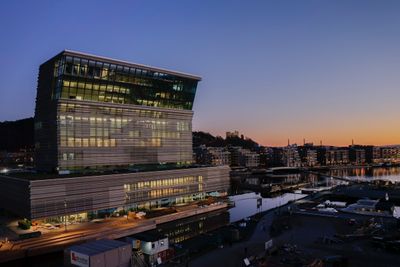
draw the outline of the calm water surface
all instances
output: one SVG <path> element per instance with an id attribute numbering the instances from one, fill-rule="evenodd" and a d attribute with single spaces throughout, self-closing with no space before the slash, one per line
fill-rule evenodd
<path id="1" fill-rule="evenodd" d="M 235 201 L 235 207 L 229 210 L 230 216 L 230 222 L 235 222 L 247 217 L 254 215 L 260 212 L 266 211 L 280 206 L 284 205 L 290 201 L 300 199 L 306 196 L 305 194 L 286 193 L 276 197 L 266 198 L 262 198 L 260 194 L 252 192 L 250 193 L 246 193 L 229 197 L 231 201 Z M 262 205 L 257 209 L 257 199 L 261 198 L 262 200 Z"/>
<path id="2" fill-rule="evenodd" d="M 396 182 L 400 182 L 400 167 L 382 167 L 376 168 L 368 167 L 370 168 L 364 167 L 359 167 L 361 168 L 343 169 L 331 170 L 329 175 L 347 177 L 351 179 L 358 180 L 363 180 L 370 181 L 379 179 L 380 180 L 386 180 Z"/>
<path id="3" fill-rule="evenodd" d="M 235 202 L 235 207 L 229 210 L 230 214 L 230 222 L 235 222 L 247 217 L 254 215 L 260 212 L 268 210 L 284 205 L 289 201 L 303 198 L 307 195 L 303 194 L 286 193 L 276 197 L 267 198 L 263 198 L 257 193 L 252 192 L 250 193 L 246 193 L 230 196 L 230 200 Z M 359 167 L 361 168 L 338 169 L 330 171 L 328 175 L 346 177 L 356 180 L 363 180 L 370 181 L 379 179 L 382 180 L 387 180 L 396 182 L 400 182 L 400 167 L 381 167 L 377 168 L 367 167 Z M 290 181 L 293 183 L 297 183 L 301 181 L 308 180 L 312 186 L 332 186 L 335 180 L 321 180 L 312 175 L 300 174 L 295 175 L 287 175 L 287 178 L 280 178 L 283 183 Z M 262 207 L 257 207 L 257 199 L 262 198 Z"/>

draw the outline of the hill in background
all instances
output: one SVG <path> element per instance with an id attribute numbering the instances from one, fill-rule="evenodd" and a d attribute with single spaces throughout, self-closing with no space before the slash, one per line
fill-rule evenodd
<path id="1" fill-rule="evenodd" d="M 249 138 L 245 138 L 233 136 L 234 137 L 228 137 L 225 139 L 220 136 L 214 136 L 209 133 L 204 132 L 200 131 L 196 131 L 198 132 L 193 132 L 193 147 L 197 147 L 201 145 L 205 145 L 208 147 L 217 147 L 234 146 L 238 146 L 252 150 L 256 150 L 259 148 L 259 144 Z"/>
<path id="2" fill-rule="evenodd" d="M 33 147 L 34 143 L 34 122 L 33 118 L 20 119 L 22 120 L 0 122 L 0 150 L 12 151 L 16 151 L 20 149 Z"/>

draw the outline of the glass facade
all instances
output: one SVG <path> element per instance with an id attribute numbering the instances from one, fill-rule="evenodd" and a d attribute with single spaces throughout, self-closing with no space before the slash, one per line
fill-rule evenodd
<path id="1" fill-rule="evenodd" d="M 192 163 L 191 122 L 192 112 L 177 113 L 171 110 L 162 111 L 143 109 L 139 106 L 128 106 L 108 107 L 101 105 L 92 105 L 85 103 L 68 100 L 60 100 L 58 107 L 57 126 L 58 146 L 58 166 L 60 170 L 103 169 L 118 167 L 119 168 L 126 168 L 132 165 L 151 164 L 168 164 L 187 165 Z"/>
<path id="2" fill-rule="evenodd" d="M 199 235 L 219 228 L 225 226 L 229 224 L 229 212 L 226 210 L 220 210 L 220 211 L 208 213 L 189 217 L 190 218 L 181 219 L 173 222 L 169 222 L 158 226 L 156 230 L 151 230 L 150 233 L 155 232 L 159 234 L 166 235 L 169 239 L 170 244 L 175 244 L 194 237 Z"/>
<path id="3" fill-rule="evenodd" d="M 184 203 L 203 198 L 210 192 L 225 191 L 229 183 L 229 167 L 187 168 L 193 161 L 192 140 L 192 106 L 199 77 L 188 74 L 175 72 L 69 51 L 63 51 L 40 66 L 39 72 L 35 113 L 35 166 L 38 171 L 63 175 L 81 173 L 64 179 L 57 175 L 52 179 L 41 179 L 30 182 L 19 195 L 28 196 L 20 213 L 29 218 L 45 218 L 69 215 L 68 220 L 85 221 L 87 214 L 103 211 L 117 211 L 121 209 L 156 207 Z"/>
<path id="4" fill-rule="evenodd" d="M 165 178 L 157 179 L 146 181 L 140 181 L 133 183 L 124 185 L 124 188 L 126 196 L 126 201 L 128 204 L 156 199 L 170 198 L 176 196 L 194 194 L 202 193 L 204 184 L 203 180 L 203 176 L 199 175 L 200 176 L 187 176 L 172 178 Z"/>
<path id="5" fill-rule="evenodd" d="M 142 105 L 146 106 L 179 109 L 191 110 L 192 108 L 197 86 L 197 80 L 173 75 L 165 72 L 152 70 L 137 66 L 136 67 L 119 64 L 114 64 L 78 56 L 62 55 L 55 63 L 54 75 L 56 79 L 53 94 L 53 99 L 72 99 L 114 103 Z"/>
<path id="6" fill-rule="evenodd" d="M 40 66 L 35 116 L 35 125 L 40 126 L 35 129 L 35 158 L 38 169 L 49 171 L 66 171 L 107 170 L 115 168 L 125 169 L 137 165 L 160 164 L 175 164 L 179 166 L 192 164 L 192 108 L 199 77 L 187 74 L 166 70 L 70 51 L 64 51 Z"/>

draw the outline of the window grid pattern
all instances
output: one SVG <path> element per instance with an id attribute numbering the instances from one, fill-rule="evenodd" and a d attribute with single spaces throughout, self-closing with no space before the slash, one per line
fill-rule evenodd
<path id="1" fill-rule="evenodd" d="M 148 200 L 166 198 L 188 194 L 194 194 L 203 192 L 203 178 L 200 174 L 200 176 L 188 176 L 172 178 L 158 179 L 151 180 L 147 181 L 141 181 L 133 183 L 128 184 L 124 184 L 124 188 L 126 195 L 126 201 L 128 204 Z"/>
<path id="2" fill-rule="evenodd" d="M 197 80 L 177 76 L 159 71 L 153 71 L 138 67 L 133 67 L 115 64 L 94 60 L 89 60 L 82 57 L 75 57 L 64 55 L 55 63 L 54 75 L 56 79 L 53 95 L 54 99 L 73 99 L 124 104 L 130 104 L 177 109 L 184 109 L 191 110 L 192 108 L 197 86 Z"/>
<path id="3" fill-rule="evenodd" d="M 152 164 L 167 163 L 190 164 L 192 160 L 192 129 L 191 122 L 193 113 L 189 111 L 164 110 L 163 111 L 144 109 L 139 106 L 132 106 L 124 108 L 113 104 L 109 106 L 88 104 L 82 101 L 61 100 L 58 106 L 57 128 L 58 132 L 58 148 L 59 168 L 68 170 L 118 166 L 124 167 L 136 164 Z"/>

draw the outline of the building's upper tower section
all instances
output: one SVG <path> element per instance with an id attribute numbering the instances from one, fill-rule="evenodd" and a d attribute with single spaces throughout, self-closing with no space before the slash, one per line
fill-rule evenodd
<path id="1" fill-rule="evenodd" d="M 54 85 L 52 95 L 52 99 L 72 99 L 123 104 L 131 104 L 165 108 L 192 110 L 192 108 L 198 82 L 201 78 L 193 75 L 146 66 L 72 51 L 65 50 L 45 63 L 54 62 Z"/>
<path id="2" fill-rule="evenodd" d="M 70 51 L 63 51 L 40 66 L 39 72 L 35 116 L 35 164 L 38 170 L 51 171 L 73 171 L 123 168 L 141 165 L 168 164 L 187 165 L 192 163 L 192 110 L 197 84 L 201 79 L 197 76 L 101 57 Z"/>

